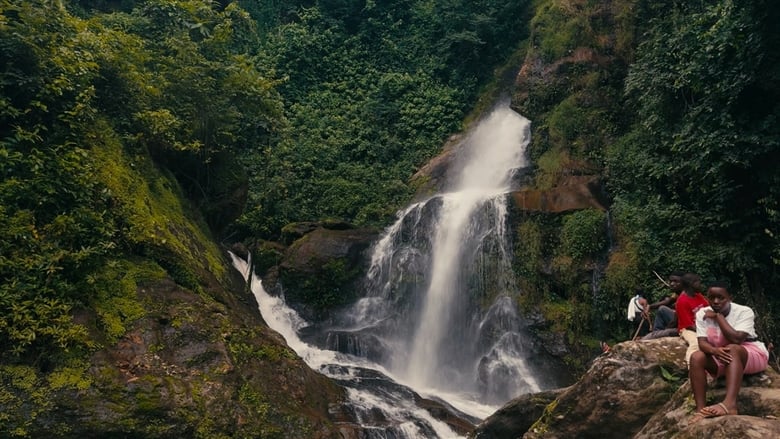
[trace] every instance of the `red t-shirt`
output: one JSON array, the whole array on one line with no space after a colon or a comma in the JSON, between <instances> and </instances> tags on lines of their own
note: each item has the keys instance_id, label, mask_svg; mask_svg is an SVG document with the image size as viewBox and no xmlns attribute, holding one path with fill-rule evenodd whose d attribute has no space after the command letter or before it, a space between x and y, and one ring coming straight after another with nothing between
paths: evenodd
<instances>
[{"instance_id":1,"label":"red t-shirt","mask_svg":"<svg viewBox=\"0 0 780 439\"><path fill-rule=\"evenodd\" d=\"M695 313L701 308L709 306L709 301L698 291L693 297L684 292L679 295L676 304L676 309L678 326L678 330L681 331L686 328L693 327L695 328Z\"/></svg>"}]
</instances>

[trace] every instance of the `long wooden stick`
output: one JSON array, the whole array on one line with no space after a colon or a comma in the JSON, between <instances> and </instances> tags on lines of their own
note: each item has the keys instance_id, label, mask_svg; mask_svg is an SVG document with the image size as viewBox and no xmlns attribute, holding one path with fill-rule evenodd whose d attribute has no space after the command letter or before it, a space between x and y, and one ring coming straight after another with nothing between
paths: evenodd
<instances>
[{"instance_id":1,"label":"long wooden stick","mask_svg":"<svg viewBox=\"0 0 780 439\"><path fill-rule=\"evenodd\" d=\"M655 274L655 275L665 286L670 287L670 284L665 280L655 271L652 272Z\"/></svg>"},{"instance_id":2,"label":"long wooden stick","mask_svg":"<svg viewBox=\"0 0 780 439\"><path fill-rule=\"evenodd\" d=\"M634 336L632 337L632 341L635 341L643 323L644 321L644 319L645 318L641 319L636 331L635 332Z\"/></svg>"},{"instance_id":3,"label":"long wooden stick","mask_svg":"<svg viewBox=\"0 0 780 439\"><path fill-rule=\"evenodd\" d=\"M647 321L649 326L648 329L652 329L652 325L649 319L642 312L642 317L635 333L632 339L632 340L636 340L636 339L641 328L645 320L646 321Z\"/></svg>"}]
</instances>

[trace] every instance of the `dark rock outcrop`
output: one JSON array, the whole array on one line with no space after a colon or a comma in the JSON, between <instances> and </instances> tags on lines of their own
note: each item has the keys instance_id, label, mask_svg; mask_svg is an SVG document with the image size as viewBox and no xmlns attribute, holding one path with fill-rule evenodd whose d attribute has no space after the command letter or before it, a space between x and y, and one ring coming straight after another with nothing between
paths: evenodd
<instances>
[{"instance_id":1,"label":"dark rock outcrop","mask_svg":"<svg viewBox=\"0 0 780 439\"><path fill-rule=\"evenodd\" d=\"M516 438L518 433L528 431L532 426L543 414L547 406L555 400L566 389L559 389L533 394L524 395L509 402L478 425L471 436L476 439L505 438Z\"/></svg>"},{"instance_id":2,"label":"dark rock outcrop","mask_svg":"<svg viewBox=\"0 0 780 439\"><path fill-rule=\"evenodd\" d=\"M374 229L330 228L320 226L313 228L292 243L285 251L276 273L263 279L266 289L273 294L284 292L287 303L294 307L308 320L316 320L323 310L348 303L356 297L357 284L365 272L369 258L367 252L379 233Z\"/></svg>"},{"instance_id":3,"label":"dark rock outcrop","mask_svg":"<svg viewBox=\"0 0 780 439\"><path fill-rule=\"evenodd\" d=\"M600 178L596 176L571 176L562 178L559 185L553 188L545 190L527 188L516 191L512 193L513 204L518 210L554 213L590 208L602 210L607 210L607 203Z\"/></svg>"},{"instance_id":4,"label":"dark rock outcrop","mask_svg":"<svg viewBox=\"0 0 780 439\"><path fill-rule=\"evenodd\" d=\"M344 259L351 265L357 265L364 262L363 256L365 252L378 235L375 229L354 229L336 230L319 227L304 235L293 243L286 251L283 259L280 265L283 270L294 271L310 274L315 274L322 266L335 259Z\"/></svg>"},{"instance_id":5,"label":"dark rock outcrop","mask_svg":"<svg viewBox=\"0 0 780 439\"><path fill-rule=\"evenodd\" d=\"M780 376L773 369L744 379L738 402L740 407L740 415L706 419L690 425L693 405L684 359L685 343L679 337L666 337L653 340L621 343L595 359L589 369L577 383L562 390L528 429L528 422L518 421L513 431L510 419L527 420L529 395L512 401L477 427L473 436L481 439L492 438L638 438L695 438L780 437ZM708 400L712 402L721 400L725 394L722 379L712 383L708 391ZM542 400L550 394L542 394Z\"/></svg>"}]
</instances>

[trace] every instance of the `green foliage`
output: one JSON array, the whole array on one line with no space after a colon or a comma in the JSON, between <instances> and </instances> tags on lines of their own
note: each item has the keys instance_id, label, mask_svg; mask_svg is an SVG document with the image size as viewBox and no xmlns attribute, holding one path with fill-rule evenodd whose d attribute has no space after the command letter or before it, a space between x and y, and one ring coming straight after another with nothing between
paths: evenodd
<instances>
[{"instance_id":1,"label":"green foliage","mask_svg":"<svg viewBox=\"0 0 780 439\"><path fill-rule=\"evenodd\" d=\"M575 100L576 96L570 96L553 109L547 121L549 127L551 145L567 145L574 141L581 133L580 131L587 126L584 122L582 109L577 107Z\"/></svg>"},{"instance_id":2,"label":"green foliage","mask_svg":"<svg viewBox=\"0 0 780 439\"><path fill-rule=\"evenodd\" d=\"M550 331L555 334L562 334L565 338L566 342L574 346L571 350L585 350L582 343L591 341L588 336L591 323L590 321L591 309L589 305L580 300L573 298L568 300L552 299L543 303L540 309L546 320L552 324ZM577 355L572 355L568 360L573 367L578 364Z\"/></svg>"},{"instance_id":3,"label":"green foliage","mask_svg":"<svg viewBox=\"0 0 780 439\"><path fill-rule=\"evenodd\" d=\"M536 172L536 185L540 188L548 188L557 184L563 175L600 172L604 164L603 151L625 127L627 119L622 97L625 61L618 57L631 55L631 48L615 46L615 32L622 32L626 44L633 39L634 18L625 2L614 5L601 2L566 2L544 1L538 4L531 25L531 44L527 56L528 64L537 66L526 71L527 81L522 90L523 97L517 103L519 110L533 121L529 156L541 165Z\"/></svg>"},{"instance_id":4,"label":"green foliage","mask_svg":"<svg viewBox=\"0 0 780 439\"><path fill-rule=\"evenodd\" d=\"M558 333L568 333L573 325L573 320L575 312L571 302L557 301L549 301L543 304L542 311L545 318L553 324L553 332Z\"/></svg>"},{"instance_id":5,"label":"green foliage","mask_svg":"<svg viewBox=\"0 0 780 439\"><path fill-rule=\"evenodd\" d=\"M31 437L31 431L34 424L47 415L49 411L55 408L52 396L54 390L65 387L75 390L85 390L90 384L89 380L85 379L83 375L86 368L86 364L69 364L53 371L50 375L48 381L40 376L36 368L22 365L0 365L0 407L4 407L0 414L0 436L11 438L26 438Z\"/></svg>"},{"instance_id":6,"label":"green foliage","mask_svg":"<svg viewBox=\"0 0 780 439\"><path fill-rule=\"evenodd\" d=\"M558 403L558 398L549 403L545 408L541 416L534 423L528 430L539 434L545 434L548 430L550 425L554 420L554 416Z\"/></svg>"},{"instance_id":7,"label":"green foliage","mask_svg":"<svg viewBox=\"0 0 780 439\"><path fill-rule=\"evenodd\" d=\"M610 253L608 264L605 270L604 277L599 294L597 307L603 311L603 319L613 325L621 323L625 320L625 309L628 299L639 289L648 291L644 288L640 288L647 280L645 273L639 273L637 252L630 244L622 249L616 249Z\"/></svg>"},{"instance_id":8,"label":"green foliage","mask_svg":"<svg viewBox=\"0 0 780 439\"><path fill-rule=\"evenodd\" d=\"M555 149L548 149L537 159L537 172L535 178L535 185L538 189L545 190L553 188L565 171L566 166L570 161L569 155L567 150Z\"/></svg>"},{"instance_id":9,"label":"green foliage","mask_svg":"<svg viewBox=\"0 0 780 439\"><path fill-rule=\"evenodd\" d=\"M561 233L561 249L563 253L572 257L576 260L580 260L596 257L606 249L606 218L604 212L594 209L585 209L566 215L563 221Z\"/></svg>"},{"instance_id":10,"label":"green foliage","mask_svg":"<svg viewBox=\"0 0 780 439\"><path fill-rule=\"evenodd\" d=\"M518 225L515 241L515 268L522 292L521 301L528 308L532 302L535 306L546 297L549 286L547 280L541 276L547 255L543 227L544 226L533 220L526 220Z\"/></svg>"},{"instance_id":11,"label":"green foliage","mask_svg":"<svg viewBox=\"0 0 780 439\"><path fill-rule=\"evenodd\" d=\"M263 361L275 363L296 358L296 353L286 346L277 344L263 344L259 346L256 340L257 334L250 330L241 330L232 334L227 344L229 352L237 364L246 364L253 361Z\"/></svg>"},{"instance_id":12,"label":"green foliage","mask_svg":"<svg viewBox=\"0 0 780 439\"><path fill-rule=\"evenodd\" d=\"M3 1L0 5L0 14L6 19L0 27L0 64L4 65L0 79L0 125L8 128L0 139L0 182L0 278L0 346L3 351L18 356L25 353L48 356L47 350L51 345L63 349L86 342L86 329L73 323L70 314L74 306L88 302L82 274L94 271L115 247L116 216L110 211L110 203L102 185L92 177L96 164L80 137L88 131L84 128L94 121L95 113L92 103L97 66L89 52L93 36L78 22L53 5ZM57 52L48 52L54 46Z\"/></svg>"},{"instance_id":13,"label":"green foliage","mask_svg":"<svg viewBox=\"0 0 780 439\"><path fill-rule=\"evenodd\" d=\"M254 267L254 271L262 275L264 273L269 269L277 265L281 262L283 255L283 248L277 244L264 241L257 244L252 251L252 263Z\"/></svg>"},{"instance_id":14,"label":"green foliage","mask_svg":"<svg viewBox=\"0 0 780 439\"><path fill-rule=\"evenodd\" d=\"M258 43L254 20L234 4L221 9L211 2L154 0L110 14L86 12L84 3L2 0L0 6L0 124L0 219L0 346L15 361L33 361L42 366L98 345L72 316L94 313L103 340L116 341L143 312L134 294L141 276L161 277L161 266L181 284L197 291L206 272L224 276L224 260L190 204L185 203L181 187L203 207L243 183L225 170L235 163L222 157L267 141L283 123L281 101L273 88L279 83L259 69L255 52ZM156 274L147 268L142 258L152 259ZM82 16L70 15L70 6Z\"/></svg>"},{"instance_id":15,"label":"green foliage","mask_svg":"<svg viewBox=\"0 0 780 439\"><path fill-rule=\"evenodd\" d=\"M253 434L260 434L264 437L284 437L284 432L272 422L274 416L278 416L274 411L271 404L267 401L265 397L257 391L255 387L245 384L238 390L238 398L240 403L245 406L252 417L260 421L259 424L264 427L259 431L254 431Z\"/></svg>"},{"instance_id":16,"label":"green foliage","mask_svg":"<svg viewBox=\"0 0 780 439\"><path fill-rule=\"evenodd\" d=\"M286 298L294 303L305 303L313 308L317 312L325 311L349 303L354 300L353 284L357 279L360 272L360 266L350 265L347 258L330 260L313 272L304 272L281 270L280 279L287 289Z\"/></svg>"},{"instance_id":17,"label":"green foliage","mask_svg":"<svg viewBox=\"0 0 780 439\"><path fill-rule=\"evenodd\" d=\"M427 159L436 154L446 137L459 130L466 110L477 95L478 87L491 79L492 68L510 54L523 34L525 2L506 2L450 0L441 4L424 1L400 2L322 2L307 8L274 4L255 9L261 27L269 29L260 54L266 66L287 80L278 88L285 101L289 129L280 134L278 145L246 151L243 162L250 172L249 208L240 221L241 231L277 240L281 228L287 223L333 217L363 225L384 225L413 192L406 181Z\"/></svg>"},{"instance_id":18,"label":"green foliage","mask_svg":"<svg viewBox=\"0 0 780 439\"><path fill-rule=\"evenodd\" d=\"M771 310L776 300L760 301L761 291L777 282L778 210L777 172L772 164L778 161L778 66L780 33L775 26L779 12L762 0L742 2L611 2L607 9L604 2L539 2L532 25L532 39L528 57L543 74L528 76L527 93L518 103L521 112L534 121L530 157L538 164L535 184L542 189L556 186L566 174L600 172L608 178L615 248L592 304L606 324L617 329L624 325L624 298L636 288L655 292L659 287L652 271L691 270L706 278L727 277L742 290L752 290L745 300ZM577 240L572 237L585 235L587 221L566 223L570 232L560 234L562 255L547 258L556 277L548 287L554 296L579 297L583 278L574 260L592 252L587 239Z\"/></svg>"},{"instance_id":19,"label":"green foliage","mask_svg":"<svg viewBox=\"0 0 780 439\"><path fill-rule=\"evenodd\" d=\"M128 261L112 261L108 262L100 271L88 277L87 282L92 290L90 306L97 316L97 324L102 330L108 344L113 344L121 338L129 329L129 325L145 315L145 310L137 296L137 290L139 282L162 278L166 273L155 264L132 263Z\"/></svg>"},{"instance_id":20,"label":"green foliage","mask_svg":"<svg viewBox=\"0 0 780 439\"><path fill-rule=\"evenodd\" d=\"M627 90L639 115L634 131L608 152L618 220L626 225L627 238L634 241L643 262L669 268L695 270L705 276L726 276L736 280L750 273L772 273L776 266L771 257L777 247L777 240L765 232L776 230L776 218L766 206L774 205L777 174L773 165L780 153L776 120L779 114L777 81L778 33L772 24L778 13L761 1L728 2L674 3L671 8L651 9L647 36L641 43L627 79Z\"/></svg>"},{"instance_id":21,"label":"green foliage","mask_svg":"<svg viewBox=\"0 0 780 439\"><path fill-rule=\"evenodd\" d=\"M533 221L528 220L523 222L518 225L517 234L517 244L515 252L523 273L528 274L536 273L543 259L544 245L542 233L540 225Z\"/></svg>"},{"instance_id":22,"label":"green foliage","mask_svg":"<svg viewBox=\"0 0 780 439\"><path fill-rule=\"evenodd\" d=\"M583 14L579 14L572 10L566 10L564 2L551 2L544 3L536 9L536 14L530 24L533 28L532 39L534 45L543 59L548 62L556 60L572 53L575 48L581 45L589 45L587 39L592 33L587 17Z\"/></svg>"},{"instance_id":23,"label":"green foliage","mask_svg":"<svg viewBox=\"0 0 780 439\"><path fill-rule=\"evenodd\" d=\"M659 365L659 366L663 379L671 383L679 382L682 377L676 374L674 374L669 371L661 365Z\"/></svg>"}]
</instances>

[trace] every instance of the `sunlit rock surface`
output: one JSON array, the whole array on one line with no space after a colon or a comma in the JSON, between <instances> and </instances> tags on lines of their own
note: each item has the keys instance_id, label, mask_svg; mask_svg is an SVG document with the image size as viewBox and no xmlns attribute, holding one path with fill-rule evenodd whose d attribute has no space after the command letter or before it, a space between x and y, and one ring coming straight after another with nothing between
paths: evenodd
<instances>
[{"instance_id":1,"label":"sunlit rock surface","mask_svg":"<svg viewBox=\"0 0 780 439\"><path fill-rule=\"evenodd\" d=\"M685 342L676 336L646 341L627 341L614 346L610 351L595 358L590 368L576 384L562 390L530 427L526 428L528 422L517 422L513 431L507 419L527 417L529 403L534 397L526 396L512 401L477 427L473 436L477 438L632 438L691 438L780 437L780 376L773 370L745 378L738 399L740 415L706 419L690 424L694 407L684 361ZM714 403L723 399L725 390L722 379L711 383L708 392L708 402Z\"/></svg>"}]
</instances>

